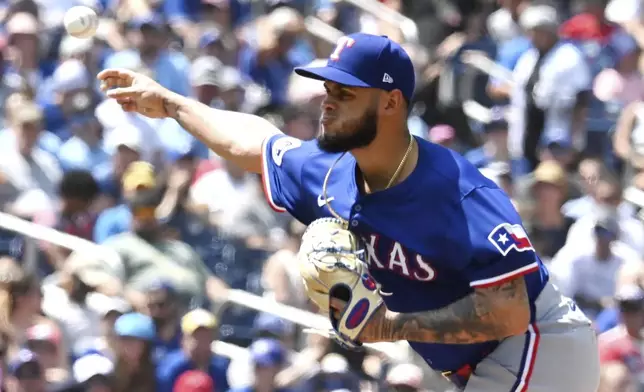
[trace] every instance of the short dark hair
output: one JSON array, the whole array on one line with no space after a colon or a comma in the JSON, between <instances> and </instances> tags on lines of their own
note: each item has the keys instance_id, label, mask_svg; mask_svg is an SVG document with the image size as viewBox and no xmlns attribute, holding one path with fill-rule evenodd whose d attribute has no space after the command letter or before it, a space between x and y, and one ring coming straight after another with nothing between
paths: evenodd
<instances>
[{"instance_id":1,"label":"short dark hair","mask_svg":"<svg viewBox=\"0 0 644 392\"><path fill-rule=\"evenodd\" d=\"M90 172L83 170L72 170L65 173L59 185L59 193L62 198L73 199L79 199L85 201L92 201L99 195L100 191L99 185Z\"/></svg>"}]
</instances>

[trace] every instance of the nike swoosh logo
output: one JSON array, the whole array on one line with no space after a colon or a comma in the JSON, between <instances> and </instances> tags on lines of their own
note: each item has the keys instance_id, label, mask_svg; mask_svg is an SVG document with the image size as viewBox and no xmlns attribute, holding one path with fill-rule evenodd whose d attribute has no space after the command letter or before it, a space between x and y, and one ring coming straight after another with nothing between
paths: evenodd
<instances>
[{"instance_id":1,"label":"nike swoosh logo","mask_svg":"<svg viewBox=\"0 0 644 392\"><path fill-rule=\"evenodd\" d=\"M321 207L334 200L334 197L330 197L326 199L321 195L319 195L317 201L318 206Z\"/></svg>"}]
</instances>

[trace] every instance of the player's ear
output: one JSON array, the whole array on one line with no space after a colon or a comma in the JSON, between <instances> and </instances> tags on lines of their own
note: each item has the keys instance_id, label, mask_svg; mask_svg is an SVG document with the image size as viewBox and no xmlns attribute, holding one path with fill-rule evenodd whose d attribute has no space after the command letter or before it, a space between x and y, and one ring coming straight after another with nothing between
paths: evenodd
<instances>
[{"instance_id":1,"label":"player's ear","mask_svg":"<svg viewBox=\"0 0 644 392\"><path fill-rule=\"evenodd\" d=\"M393 115L399 112L401 108L404 104L404 98L399 90L394 90L390 92L385 92L385 95L381 101L383 106L382 109L382 113L385 115Z\"/></svg>"}]
</instances>

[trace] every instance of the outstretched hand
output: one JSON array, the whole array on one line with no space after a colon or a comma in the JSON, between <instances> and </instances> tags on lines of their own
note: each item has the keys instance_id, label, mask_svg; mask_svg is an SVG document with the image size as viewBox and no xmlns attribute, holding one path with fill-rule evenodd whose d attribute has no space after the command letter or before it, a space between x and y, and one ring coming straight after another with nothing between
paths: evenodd
<instances>
[{"instance_id":1,"label":"outstretched hand","mask_svg":"<svg viewBox=\"0 0 644 392\"><path fill-rule=\"evenodd\" d=\"M108 97L115 99L125 112L136 112L151 118L164 118L170 115L167 111L164 102L171 93L151 78L136 72L124 69L108 69L99 73L97 77L101 82L101 90L105 92Z\"/></svg>"}]
</instances>

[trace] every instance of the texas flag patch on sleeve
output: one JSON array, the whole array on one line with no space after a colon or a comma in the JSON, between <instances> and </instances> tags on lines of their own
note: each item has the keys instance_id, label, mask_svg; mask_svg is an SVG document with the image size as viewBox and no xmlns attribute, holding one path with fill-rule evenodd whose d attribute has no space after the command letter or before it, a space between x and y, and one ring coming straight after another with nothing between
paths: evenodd
<instances>
[{"instance_id":1,"label":"texas flag patch on sleeve","mask_svg":"<svg viewBox=\"0 0 644 392\"><path fill-rule=\"evenodd\" d=\"M534 249L525 231L522 226L517 224L504 223L495 227L488 236L488 239L504 257L513 249L519 252L529 251L533 251Z\"/></svg>"}]
</instances>

